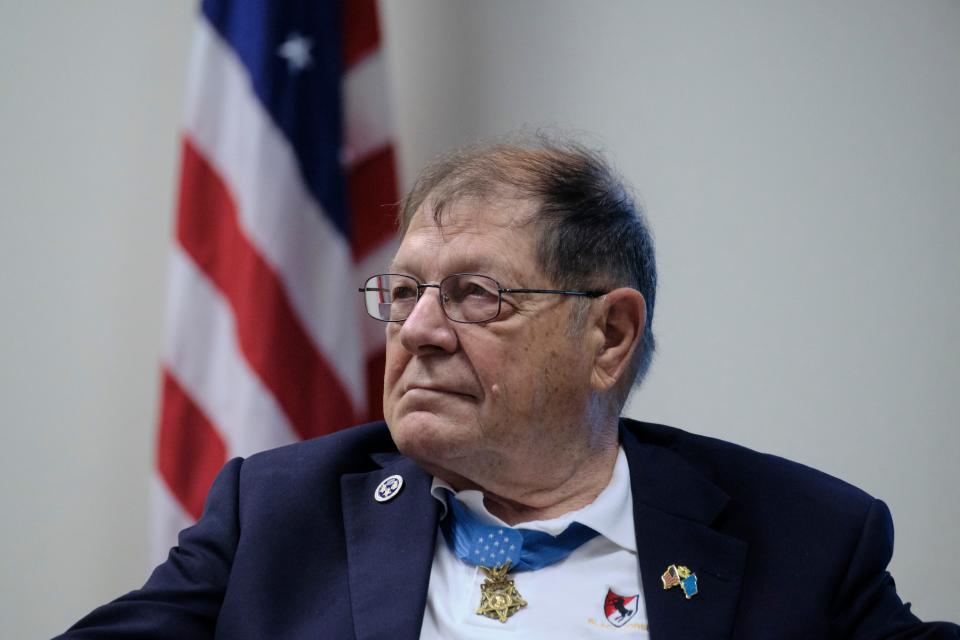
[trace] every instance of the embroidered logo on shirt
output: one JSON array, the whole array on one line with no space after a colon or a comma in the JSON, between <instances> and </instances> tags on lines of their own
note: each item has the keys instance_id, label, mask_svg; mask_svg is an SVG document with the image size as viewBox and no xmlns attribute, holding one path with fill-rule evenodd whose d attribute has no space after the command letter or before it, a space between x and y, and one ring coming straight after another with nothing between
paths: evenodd
<instances>
[{"instance_id":1,"label":"embroidered logo on shirt","mask_svg":"<svg viewBox=\"0 0 960 640\"><path fill-rule=\"evenodd\" d=\"M611 624L617 627L621 627L625 624L637 613L639 601L639 594L631 596L622 596L608 589L604 602L604 612L607 619Z\"/></svg>"}]
</instances>

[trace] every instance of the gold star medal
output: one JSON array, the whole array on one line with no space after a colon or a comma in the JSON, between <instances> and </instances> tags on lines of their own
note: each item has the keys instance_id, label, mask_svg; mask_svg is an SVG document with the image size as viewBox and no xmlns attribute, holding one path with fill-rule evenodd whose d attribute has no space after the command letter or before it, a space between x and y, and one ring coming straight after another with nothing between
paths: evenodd
<instances>
[{"instance_id":1,"label":"gold star medal","mask_svg":"<svg viewBox=\"0 0 960 640\"><path fill-rule=\"evenodd\" d=\"M507 576L511 564L509 561L497 568L480 567L486 577L481 587L481 602L475 613L491 618L497 619L502 623L506 623L508 618L528 604L519 593L513 579Z\"/></svg>"}]
</instances>

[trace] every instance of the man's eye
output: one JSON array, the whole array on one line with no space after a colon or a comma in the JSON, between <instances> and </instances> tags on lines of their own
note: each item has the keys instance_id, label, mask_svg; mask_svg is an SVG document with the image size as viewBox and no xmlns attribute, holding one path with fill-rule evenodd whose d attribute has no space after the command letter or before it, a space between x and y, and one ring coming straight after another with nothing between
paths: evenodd
<instances>
[{"instance_id":1,"label":"man's eye","mask_svg":"<svg viewBox=\"0 0 960 640\"><path fill-rule=\"evenodd\" d=\"M399 300L411 298L416 298L416 288L408 286L397 286L392 289L391 296L392 300Z\"/></svg>"},{"instance_id":2,"label":"man's eye","mask_svg":"<svg viewBox=\"0 0 960 640\"><path fill-rule=\"evenodd\" d=\"M497 297L497 293L493 291L483 283L474 281L462 281L451 293L451 298L456 301L462 301L469 300L473 302L486 302Z\"/></svg>"},{"instance_id":3,"label":"man's eye","mask_svg":"<svg viewBox=\"0 0 960 640\"><path fill-rule=\"evenodd\" d=\"M493 294L489 291L482 286L476 283L468 283L464 288L462 293L463 297L487 297Z\"/></svg>"}]
</instances>

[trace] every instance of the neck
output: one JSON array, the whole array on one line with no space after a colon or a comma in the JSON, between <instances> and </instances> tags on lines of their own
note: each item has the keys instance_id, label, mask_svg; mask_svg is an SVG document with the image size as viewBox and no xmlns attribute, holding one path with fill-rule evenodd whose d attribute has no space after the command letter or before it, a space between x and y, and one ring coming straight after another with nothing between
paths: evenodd
<instances>
[{"instance_id":1,"label":"neck","mask_svg":"<svg viewBox=\"0 0 960 640\"><path fill-rule=\"evenodd\" d=\"M533 465L528 459L525 471L531 470L540 472L531 475L524 473L516 475L501 472L481 483L437 470L436 475L447 482L456 490L472 489L481 491L484 496L484 503L489 512L511 526L530 521L551 519L581 508L593 502L610 482L619 450L618 442L615 437L565 465ZM510 476L525 478L520 482L509 481Z\"/></svg>"}]
</instances>

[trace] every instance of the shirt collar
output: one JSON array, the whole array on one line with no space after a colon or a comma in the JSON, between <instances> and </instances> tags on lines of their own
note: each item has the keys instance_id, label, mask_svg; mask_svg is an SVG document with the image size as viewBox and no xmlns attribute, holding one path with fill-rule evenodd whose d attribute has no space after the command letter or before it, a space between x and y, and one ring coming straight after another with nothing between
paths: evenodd
<instances>
[{"instance_id":1,"label":"shirt collar","mask_svg":"<svg viewBox=\"0 0 960 640\"><path fill-rule=\"evenodd\" d=\"M609 483L593 502L579 509L552 519L519 523L520 528L542 531L554 535L561 533L574 521L590 527L617 545L633 553L637 552L633 515L633 504L628 463L622 446L619 451L613 472ZM446 482L434 476L431 487L431 493L442 505L441 519L447 516L447 507L444 490L450 491L457 499L479 519L486 524L509 526L486 509L482 492L475 490L454 491Z\"/></svg>"}]
</instances>

